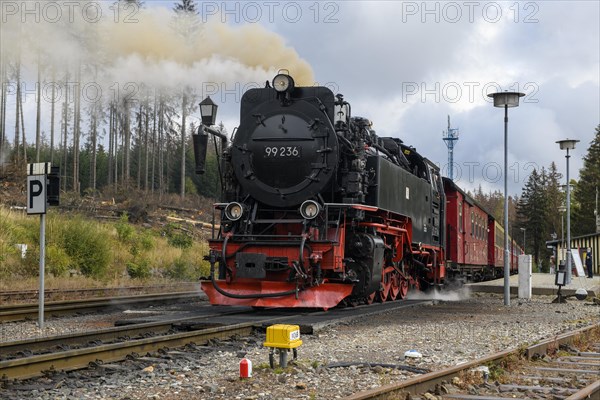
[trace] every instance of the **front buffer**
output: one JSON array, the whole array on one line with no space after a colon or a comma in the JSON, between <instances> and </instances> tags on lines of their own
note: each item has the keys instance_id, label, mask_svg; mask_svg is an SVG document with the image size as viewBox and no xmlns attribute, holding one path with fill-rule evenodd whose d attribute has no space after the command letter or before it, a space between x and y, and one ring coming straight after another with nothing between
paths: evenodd
<instances>
[{"instance_id":1,"label":"front buffer","mask_svg":"<svg viewBox=\"0 0 600 400\"><path fill-rule=\"evenodd\" d=\"M353 293L354 285L351 281L342 282L339 276L343 276L343 235L343 230L331 229L330 237L319 240L313 240L318 234L314 232L297 235L277 235L267 238L263 236L258 240L253 236L228 234L222 239L209 240L211 251L207 258L211 265L210 279L201 281L201 286L212 304L283 308L293 307L329 309L336 306ZM290 230L295 226L281 224L277 226Z\"/></svg>"},{"instance_id":2,"label":"front buffer","mask_svg":"<svg viewBox=\"0 0 600 400\"><path fill-rule=\"evenodd\" d=\"M259 307L277 307L290 308L294 307L307 308L321 308L326 310L336 306L352 293L353 286L348 284L334 283L323 283L319 285L303 289L297 289L294 283L274 281L251 280L236 280L236 282L228 283L224 280L206 281L201 281L201 288L207 295L211 304L220 305L237 305ZM289 293L284 295L277 295L281 293Z\"/></svg>"}]
</instances>

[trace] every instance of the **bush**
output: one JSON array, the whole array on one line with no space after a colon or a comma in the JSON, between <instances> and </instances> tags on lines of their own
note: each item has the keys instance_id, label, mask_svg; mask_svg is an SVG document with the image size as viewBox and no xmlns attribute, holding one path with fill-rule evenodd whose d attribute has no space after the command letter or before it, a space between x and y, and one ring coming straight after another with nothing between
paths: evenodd
<instances>
[{"instance_id":1,"label":"bush","mask_svg":"<svg viewBox=\"0 0 600 400\"><path fill-rule=\"evenodd\" d=\"M115 227L117 231L117 235L119 239L124 242L130 241L133 237L135 233L135 229L129 224L127 214L123 213L120 218L118 223L116 223Z\"/></svg>"},{"instance_id":2,"label":"bush","mask_svg":"<svg viewBox=\"0 0 600 400\"><path fill-rule=\"evenodd\" d=\"M70 266L79 269L84 275L94 277L103 277L111 260L111 252L110 237L108 231L97 224L89 222L78 217L70 220L62 226L61 233L63 243L62 244L66 254L70 257L71 261Z\"/></svg>"},{"instance_id":3,"label":"bush","mask_svg":"<svg viewBox=\"0 0 600 400\"><path fill-rule=\"evenodd\" d=\"M187 249L191 247L192 247L193 241L191 237L184 233L178 233L176 234L172 234L172 235L168 237L168 242L171 246L182 249Z\"/></svg>"},{"instance_id":4,"label":"bush","mask_svg":"<svg viewBox=\"0 0 600 400\"><path fill-rule=\"evenodd\" d=\"M153 249L155 246L155 242L154 238L150 232L148 231L147 231L142 234L139 235L139 245L141 249L145 251L149 251Z\"/></svg>"},{"instance_id":5,"label":"bush","mask_svg":"<svg viewBox=\"0 0 600 400\"><path fill-rule=\"evenodd\" d=\"M164 234L167 238L168 244L174 247L182 249L187 249L193 246L193 238L185 232L178 232L179 229L181 229L180 225L173 223L168 223L165 228Z\"/></svg>"},{"instance_id":6,"label":"bush","mask_svg":"<svg viewBox=\"0 0 600 400\"><path fill-rule=\"evenodd\" d=\"M209 263L203 259L205 252L206 244L194 244L192 248L184 251L182 253L165 271L166 276L176 280L195 281L199 279L200 277L209 275L210 267Z\"/></svg>"},{"instance_id":7,"label":"bush","mask_svg":"<svg viewBox=\"0 0 600 400\"><path fill-rule=\"evenodd\" d=\"M46 272L58 277L59 276L64 276L69 269L69 265L71 264L71 260L65 250L55 245L49 245L46 249Z\"/></svg>"},{"instance_id":8,"label":"bush","mask_svg":"<svg viewBox=\"0 0 600 400\"><path fill-rule=\"evenodd\" d=\"M150 277L151 273L149 264L147 260L142 260L136 263L134 262L127 262L127 266L126 268L128 273L131 278L136 278L145 279Z\"/></svg>"}]
</instances>

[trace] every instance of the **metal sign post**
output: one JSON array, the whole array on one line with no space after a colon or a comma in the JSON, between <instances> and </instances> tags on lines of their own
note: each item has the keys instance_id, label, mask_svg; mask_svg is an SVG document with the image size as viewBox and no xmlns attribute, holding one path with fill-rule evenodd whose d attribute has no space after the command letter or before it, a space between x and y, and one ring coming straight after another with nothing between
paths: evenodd
<instances>
[{"instance_id":1,"label":"metal sign post","mask_svg":"<svg viewBox=\"0 0 600 400\"><path fill-rule=\"evenodd\" d=\"M33 164L28 164L27 171L28 175L27 180L27 214L31 215L40 214L40 238L39 271L40 280L39 299L39 329L44 330L44 324L45 272L45 225L46 221L45 217L47 205L47 175L51 169L50 163L37 163Z\"/></svg>"}]
</instances>

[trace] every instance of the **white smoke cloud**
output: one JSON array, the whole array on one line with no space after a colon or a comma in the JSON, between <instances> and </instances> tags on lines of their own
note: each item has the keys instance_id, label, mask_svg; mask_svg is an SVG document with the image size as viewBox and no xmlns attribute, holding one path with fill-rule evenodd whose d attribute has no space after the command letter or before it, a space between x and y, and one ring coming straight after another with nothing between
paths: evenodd
<instances>
[{"instance_id":1,"label":"white smoke cloud","mask_svg":"<svg viewBox=\"0 0 600 400\"><path fill-rule=\"evenodd\" d=\"M173 11L160 7L137 10L134 23L116 22L108 12L97 22L92 22L81 13L74 13L73 18L53 22L43 17L37 23L34 18L26 18L24 23L19 13L3 16L2 45L5 60L13 62L21 60L25 80L35 78L39 58L46 81L55 72L57 80L63 79L68 68L71 82L75 80L75 71L82 65L82 82L94 82L100 85L104 94L113 93L115 85L122 87L127 83L132 82L152 88L179 90L183 87L201 89L204 83L262 82L271 78L278 69L284 68L289 70L299 84L312 84L314 80L312 69L306 61L278 35L257 24L238 26L232 26L213 20L203 24L187 16L176 19Z\"/></svg>"}]
</instances>

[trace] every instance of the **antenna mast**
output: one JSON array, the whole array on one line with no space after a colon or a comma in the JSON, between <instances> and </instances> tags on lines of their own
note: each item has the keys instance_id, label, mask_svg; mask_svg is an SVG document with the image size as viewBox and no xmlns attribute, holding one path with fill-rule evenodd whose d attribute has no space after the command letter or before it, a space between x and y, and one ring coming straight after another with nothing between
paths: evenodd
<instances>
[{"instance_id":1,"label":"antenna mast","mask_svg":"<svg viewBox=\"0 0 600 400\"><path fill-rule=\"evenodd\" d=\"M451 128L450 120L450 116L448 114L448 130L445 132L443 132L443 139L448 149L448 177L453 181L453 167L454 163L453 158L453 150L456 142L459 138L459 132L458 128Z\"/></svg>"}]
</instances>

